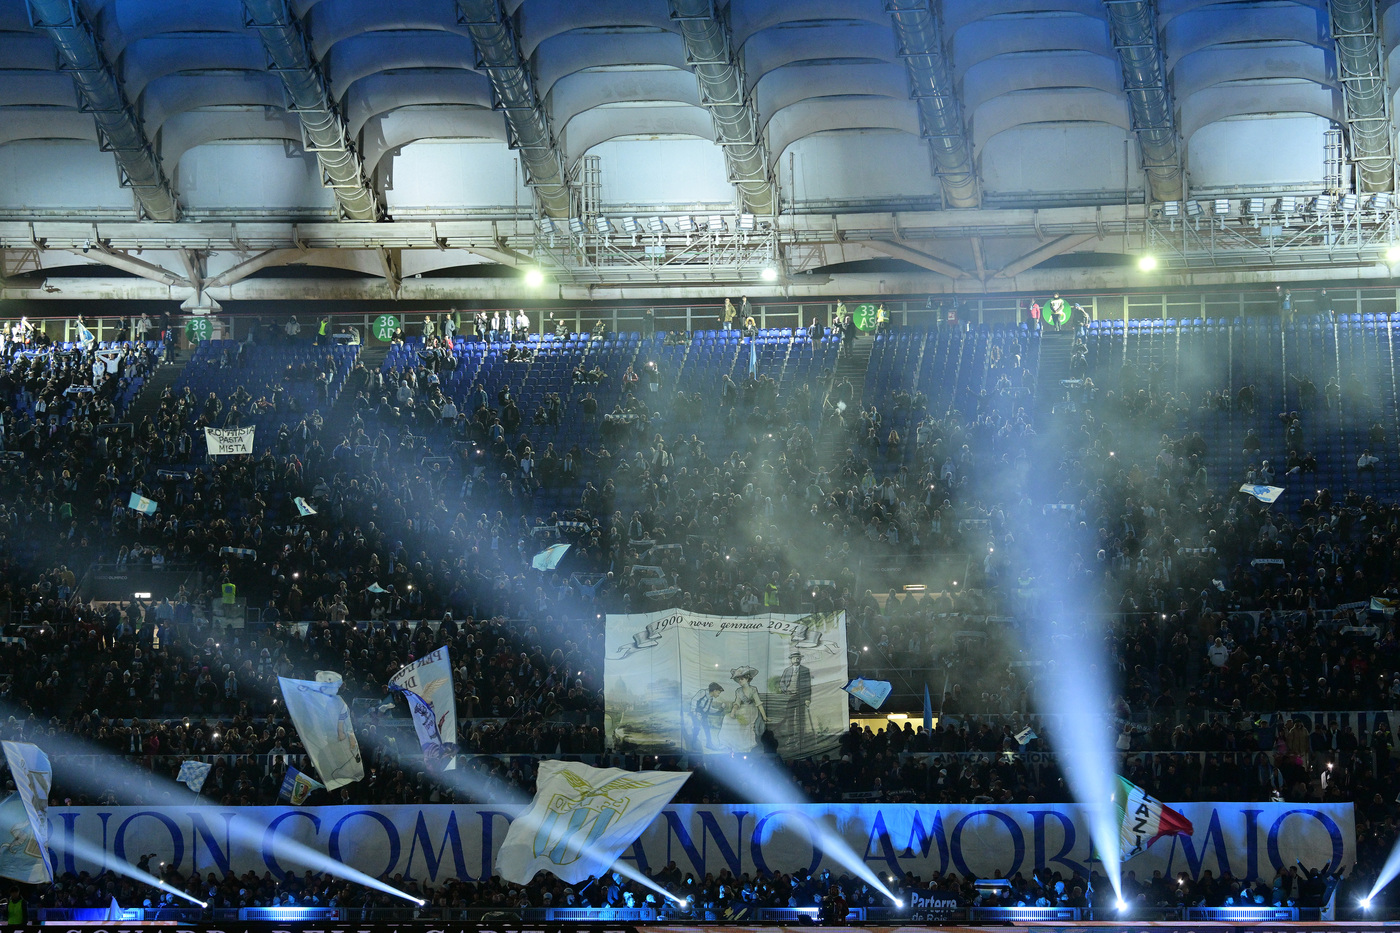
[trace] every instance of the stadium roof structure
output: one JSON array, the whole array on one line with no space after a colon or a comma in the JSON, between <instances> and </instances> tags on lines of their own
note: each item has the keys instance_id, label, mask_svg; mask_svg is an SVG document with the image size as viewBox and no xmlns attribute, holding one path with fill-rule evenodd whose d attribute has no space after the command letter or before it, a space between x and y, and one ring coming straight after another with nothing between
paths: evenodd
<instances>
[{"instance_id":1,"label":"stadium roof structure","mask_svg":"<svg viewBox=\"0 0 1400 933\"><path fill-rule=\"evenodd\" d=\"M309 297L535 297L520 270L540 268L547 296L707 296L719 293L976 292L1317 278L1389 276L1396 226L1392 59L1400 49L1400 11L1392 0L274 0L3 0L0 4L0 268L4 297L235 299ZM1150 274L1135 263L1146 252L1158 259Z\"/></svg>"}]
</instances>

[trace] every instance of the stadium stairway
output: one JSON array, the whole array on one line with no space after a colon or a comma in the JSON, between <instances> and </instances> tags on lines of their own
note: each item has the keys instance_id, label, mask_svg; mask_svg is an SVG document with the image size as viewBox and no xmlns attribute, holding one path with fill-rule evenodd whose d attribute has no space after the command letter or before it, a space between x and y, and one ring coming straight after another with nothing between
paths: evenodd
<instances>
[{"instance_id":1,"label":"stadium stairway","mask_svg":"<svg viewBox=\"0 0 1400 933\"><path fill-rule=\"evenodd\" d=\"M129 407L124 416L124 420L134 424L149 416L153 416L160 406L160 401L165 389L176 385L192 357L189 353L170 346L165 362L161 363L142 387L140 392Z\"/></svg>"},{"instance_id":2,"label":"stadium stairway","mask_svg":"<svg viewBox=\"0 0 1400 933\"><path fill-rule=\"evenodd\" d=\"M838 355L827 390L828 395L843 378L849 380L853 388L851 404L853 412L858 412L862 406L867 372L874 349L874 338L862 337L852 342L848 349ZM824 422L822 431L815 445L819 464L833 464L848 443L843 435Z\"/></svg>"},{"instance_id":3,"label":"stadium stairway","mask_svg":"<svg viewBox=\"0 0 1400 933\"><path fill-rule=\"evenodd\" d=\"M327 417L327 423L337 431L343 430L352 422L356 390L351 388L348 379L331 407ZM355 360L355 364L363 364L368 372L373 373L381 370L390 350L390 344L378 344L373 346L362 346Z\"/></svg>"},{"instance_id":4,"label":"stadium stairway","mask_svg":"<svg viewBox=\"0 0 1400 933\"><path fill-rule=\"evenodd\" d=\"M1061 381L1069 378L1069 364L1074 335L1074 330L1067 328L1056 331L1046 328L1041 331L1039 365L1036 383L1035 424L1040 425L1046 424L1046 418L1053 412L1055 404L1065 396Z\"/></svg>"}]
</instances>

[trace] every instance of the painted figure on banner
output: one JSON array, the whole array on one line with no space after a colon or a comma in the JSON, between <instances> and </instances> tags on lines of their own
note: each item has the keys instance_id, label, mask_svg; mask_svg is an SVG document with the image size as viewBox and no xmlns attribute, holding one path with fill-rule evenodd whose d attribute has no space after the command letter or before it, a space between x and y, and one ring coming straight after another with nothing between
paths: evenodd
<instances>
[{"instance_id":1,"label":"painted figure on banner","mask_svg":"<svg viewBox=\"0 0 1400 933\"><path fill-rule=\"evenodd\" d=\"M706 689L697 693L691 700L689 713L690 727L688 731L689 748L696 751L721 750L717 743L729 705L722 697L725 688L717 682L710 682Z\"/></svg>"},{"instance_id":2,"label":"painted figure on banner","mask_svg":"<svg viewBox=\"0 0 1400 933\"><path fill-rule=\"evenodd\" d=\"M789 657L789 664L781 676L778 689L785 702L780 740L784 746L801 748L806 746L811 718L812 677L810 669L802 663L803 659L801 652L793 651Z\"/></svg>"},{"instance_id":3,"label":"painted figure on banner","mask_svg":"<svg viewBox=\"0 0 1400 933\"><path fill-rule=\"evenodd\" d=\"M722 743L733 751L746 753L755 749L766 728L768 717L757 688L753 686L753 681L758 675L758 671L750 665L731 670L731 678L738 686L730 706L729 717L725 722L721 733Z\"/></svg>"}]
</instances>

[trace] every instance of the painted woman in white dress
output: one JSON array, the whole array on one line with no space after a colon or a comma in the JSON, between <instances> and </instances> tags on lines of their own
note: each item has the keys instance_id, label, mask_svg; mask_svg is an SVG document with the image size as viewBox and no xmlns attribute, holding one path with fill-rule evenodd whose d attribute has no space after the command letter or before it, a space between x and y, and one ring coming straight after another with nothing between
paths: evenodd
<instances>
[{"instance_id":1,"label":"painted woman in white dress","mask_svg":"<svg viewBox=\"0 0 1400 933\"><path fill-rule=\"evenodd\" d=\"M749 665L732 670L731 679L738 684L721 732L721 745L736 752L748 753L758 746L767 718L758 690L751 684L759 672Z\"/></svg>"}]
</instances>

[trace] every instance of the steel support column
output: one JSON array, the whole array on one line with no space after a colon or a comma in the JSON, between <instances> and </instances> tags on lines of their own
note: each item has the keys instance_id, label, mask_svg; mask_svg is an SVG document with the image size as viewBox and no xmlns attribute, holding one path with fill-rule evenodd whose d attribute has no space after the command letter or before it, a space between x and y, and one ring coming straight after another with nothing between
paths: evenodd
<instances>
[{"instance_id":1,"label":"steel support column","mask_svg":"<svg viewBox=\"0 0 1400 933\"><path fill-rule=\"evenodd\" d=\"M477 51L477 65L489 78L497 104L504 113L513 147L519 151L526 181L534 190L545 213L551 217L568 217L570 213L570 193L563 158L555 142L546 113L536 91L534 77L521 53L513 22L498 0L457 0L461 21L469 30Z\"/></svg>"},{"instance_id":2,"label":"steel support column","mask_svg":"<svg viewBox=\"0 0 1400 933\"><path fill-rule=\"evenodd\" d=\"M687 59L698 80L702 102L712 116L718 141L723 149L730 181L738 188L742 210L766 216L775 212L775 187L769 167L767 147L763 139L757 112L746 95L744 75L731 46L729 25L719 16L713 0L668 0L672 18L676 20L685 43Z\"/></svg>"},{"instance_id":3,"label":"steel support column","mask_svg":"<svg viewBox=\"0 0 1400 933\"><path fill-rule=\"evenodd\" d=\"M980 190L971 146L963 118L961 105L953 81L950 62L944 48L938 15L931 0L885 0L884 8L891 17L899 48L908 72L912 97L918 108L921 133L930 149L934 174L939 179L944 207L968 208L980 206Z\"/></svg>"},{"instance_id":4,"label":"steel support column","mask_svg":"<svg viewBox=\"0 0 1400 933\"><path fill-rule=\"evenodd\" d=\"M270 66L280 77L288 93L292 108L301 122L306 150L315 153L320 164L323 185L332 189L345 219L360 221L378 221L385 215L382 201L366 175L343 118L335 106L329 83L312 56L303 26L290 7L289 0L243 0L248 26L257 31L270 59Z\"/></svg>"},{"instance_id":5,"label":"steel support column","mask_svg":"<svg viewBox=\"0 0 1400 933\"><path fill-rule=\"evenodd\" d=\"M1374 0L1328 0L1331 24L1336 47L1339 76L1343 91L1348 131L1349 154L1356 171L1356 190L1363 192L1388 192L1394 190L1395 162L1394 142L1389 109L1382 43Z\"/></svg>"},{"instance_id":6,"label":"steel support column","mask_svg":"<svg viewBox=\"0 0 1400 933\"><path fill-rule=\"evenodd\" d=\"M71 74L83 101L83 105L95 118L101 146L113 152L121 172L123 185L132 189L145 215L154 220L179 221L180 207L140 117L127 98L116 71L103 52L76 0L27 0L31 25L46 32L58 48L64 70Z\"/></svg>"},{"instance_id":7,"label":"steel support column","mask_svg":"<svg viewBox=\"0 0 1400 933\"><path fill-rule=\"evenodd\" d=\"M1130 106L1133 129L1137 137L1143 169L1147 176L1151 197L1157 201L1177 200L1183 196L1179 140L1156 24L1156 6L1154 0L1104 0L1107 9L1112 39L1119 56L1125 90Z\"/></svg>"}]
</instances>

